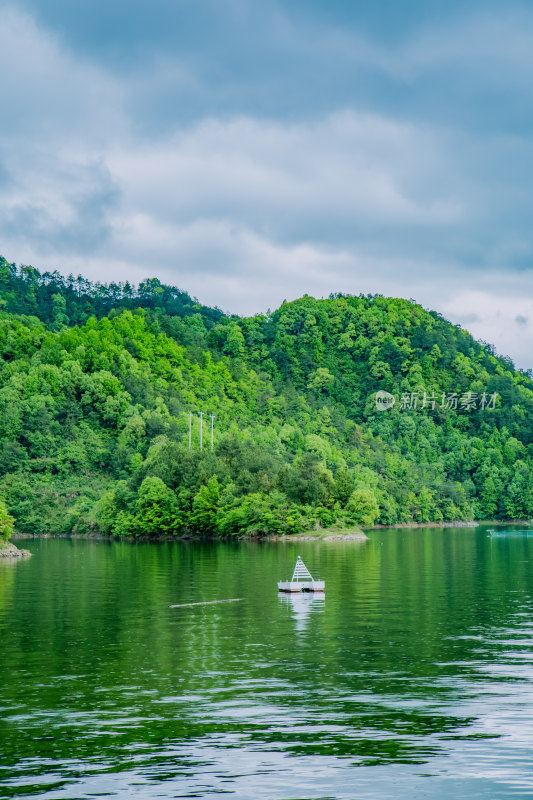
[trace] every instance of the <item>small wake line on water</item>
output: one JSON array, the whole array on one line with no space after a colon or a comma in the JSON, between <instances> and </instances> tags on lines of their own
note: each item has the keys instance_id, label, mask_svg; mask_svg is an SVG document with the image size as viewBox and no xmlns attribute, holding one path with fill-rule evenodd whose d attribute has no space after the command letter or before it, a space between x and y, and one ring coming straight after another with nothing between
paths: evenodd
<instances>
[{"instance_id":1,"label":"small wake line on water","mask_svg":"<svg viewBox=\"0 0 533 800\"><path fill-rule=\"evenodd\" d=\"M169 605L169 608L177 608L195 606L207 605L214 604L235 602L242 601L244 598L233 598L231 599L227 599L207 601L195 602L191 603L173 604Z\"/></svg>"}]
</instances>

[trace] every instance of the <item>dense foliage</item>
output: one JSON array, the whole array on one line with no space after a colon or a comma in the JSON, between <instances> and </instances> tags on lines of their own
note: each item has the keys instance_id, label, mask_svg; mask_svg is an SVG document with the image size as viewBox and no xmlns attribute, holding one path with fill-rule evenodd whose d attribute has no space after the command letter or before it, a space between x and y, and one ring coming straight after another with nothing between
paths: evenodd
<instances>
[{"instance_id":1,"label":"dense foliage","mask_svg":"<svg viewBox=\"0 0 533 800\"><path fill-rule=\"evenodd\" d=\"M7 541L10 537L13 531L15 519L10 515L4 502L0 500L0 543Z\"/></svg>"},{"instance_id":2,"label":"dense foliage","mask_svg":"<svg viewBox=\"0 0 533 800\"><path fill-rule=\"evenodd\" d=\"M0 493L20 530L31 532L101 531L118 535L205 533L223 534L293 532L321 526L533 516L533 380L460 328L413 303L379 296L334 296L322 301L306 296L271 313L243 319L201 306L184 293L151 279L134 288L127 284L98 285L0 261ZM393 408L378 412L375 400L378 389L396 396ZM199 411L204 412L203 449L199 448ZM213 452L210 448L210 414L215 414ZM194 414L189 450L189 415Z\"/></svg>"},{"instance_id":3,"label":"dense foliage","mask_svg":"<svg viewBox=\"0 0 533 800\"><path fill-rule=\"evenodd\" d=\"M77 279L71 274L66 278L56 271L43 273L31 266L17 266L0 257L0 305L5 310L16 314L35 315L52 330L59 330L66 325L84 324L92 315L98 318L106 315L111 309L135 309L139 307L163 310L167 314L185 316L201 314L208 323L221 319L222 313L219 309L203 306L183 291L163 284L156 278L148 279L135 286L128 282L110 283L91 282L78 275Z\"/></svg>"}]
</instances>

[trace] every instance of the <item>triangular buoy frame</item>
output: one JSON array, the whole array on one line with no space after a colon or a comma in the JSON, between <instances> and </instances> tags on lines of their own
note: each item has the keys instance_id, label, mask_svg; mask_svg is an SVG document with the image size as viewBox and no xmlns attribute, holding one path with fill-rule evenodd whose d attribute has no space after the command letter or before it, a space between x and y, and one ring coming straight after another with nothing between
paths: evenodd
<instances>
[{"instance_id":1,"label":"triangular buoy frame","mask_svg":"<svg viewBox=\"0 0 533 800\"><path fill-rule=\"evenodd\" d=\"M308 581L314 581L309 571L302 560L300 555L298 555L295 567L291 581L297 581L301 580Z\"/></svg>"},{"instance_id":2,"label":"triangular buoy frame","mask_svg":"<svg viewBox=\"0 0 533 800\"><path fill-rule=\"evenodd\" d=\"M291 581L278 581L278 591L285 592L325 592L325 581L314 579L302 560L300 555L298 555Z\"/></svg>"}]
</instances>

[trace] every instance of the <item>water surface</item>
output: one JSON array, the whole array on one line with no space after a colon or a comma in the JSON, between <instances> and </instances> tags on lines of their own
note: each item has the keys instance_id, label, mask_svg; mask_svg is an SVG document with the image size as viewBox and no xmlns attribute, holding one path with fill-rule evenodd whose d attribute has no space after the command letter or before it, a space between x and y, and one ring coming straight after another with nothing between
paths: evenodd
<instances>
[{"instance_id":1,"label":"water surface","mask_svg":"<svg viewBox=\"0 0 533 800\"><path fill-rule=\"evenodd\" d=\"M138 544L61 540L28 541L34 558L15 564L0 564L0 797L56 800L99 797L170 798L227 796L239 800L294 800L390 798L509 798L533 796L533 606L533 536L510 532L492 537L480 529L373 531L368 542L300 543ZM277 596L276 581L288 577L299 552L314 575L326 579L326 596ZM169 609L170 604L239 597L241 602Z\"/></svg>"}]
</instances>

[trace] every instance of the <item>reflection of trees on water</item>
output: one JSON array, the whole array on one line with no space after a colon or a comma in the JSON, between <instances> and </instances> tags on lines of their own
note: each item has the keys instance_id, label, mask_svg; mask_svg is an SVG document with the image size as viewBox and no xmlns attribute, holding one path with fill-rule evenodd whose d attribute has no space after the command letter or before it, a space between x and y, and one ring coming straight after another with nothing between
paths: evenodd
<instances>
[{"instance_id":1,"label":"reflection of trees on water","mask_svg":"<svg viewBox=\"0 0 533 800\"><path fill-rule=\"evenodd\" d=\"M474 721L461 713L456 701L463 692L475 692L481 663L496 663L504 646L493 634L502 627L518 628L520 612L533 594L529 556L533 543L529 537L491 540L473 530L376 531L363 547L332 543L234 543L144 544L44 541L35 546L36 554L24 567L0 574L0 622L9 626L1 631L0 674L24 675L24 681L8 681L3 689L5 705L28 710L28 718L13 722L3 744L4 763L36 756L64 759L104 752L121 765L127 748L150 744L157 755L161 743L182 743L234 736L295 755L346 755L363 764L424 760L441 750L439 735L461 735ZM327 581L327 596L308 594L278 596L277 583L298 554ZM209 600L242 596L242 603L169 609L169 604Z\"/></svg>"},{"instance_id":2,"label":"reflection of trees on water","mask_svg":"<svg viewBox=\"0 0 533 800\"><path fill-rule=\"evenodd\" d=\"M0 559L0 615L11 603L12 594L15 575L15 569L18 563L3 563L5 559Z\"/></svg>"}]
</instances>

